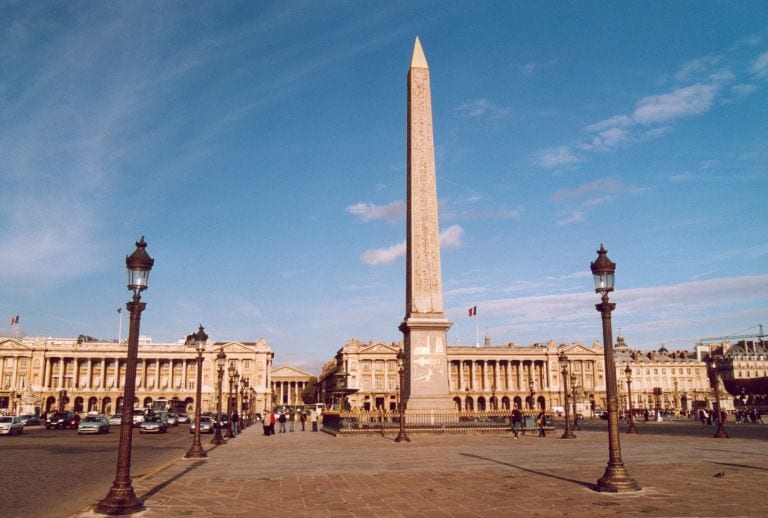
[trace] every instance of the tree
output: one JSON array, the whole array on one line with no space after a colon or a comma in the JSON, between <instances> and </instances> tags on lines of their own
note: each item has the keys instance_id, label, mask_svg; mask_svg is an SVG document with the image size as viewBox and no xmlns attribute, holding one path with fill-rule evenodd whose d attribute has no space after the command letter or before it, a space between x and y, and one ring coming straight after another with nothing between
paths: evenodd
<instances>
[{"instance_id":1,"label":"tree","mask_svg":"<svg viewBox=\"0 0 768 518\"><path fill-rule=\"evenodd\" d=\"M316 403L318 379L312 375L308 381L301 393L300 397L305 404L312 404Z\"/></svg>"}]
</instances>

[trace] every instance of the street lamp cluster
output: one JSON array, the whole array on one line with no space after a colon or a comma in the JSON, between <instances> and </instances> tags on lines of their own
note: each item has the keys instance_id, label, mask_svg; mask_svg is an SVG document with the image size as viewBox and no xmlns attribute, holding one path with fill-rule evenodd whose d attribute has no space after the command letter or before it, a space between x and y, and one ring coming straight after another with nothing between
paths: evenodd
<instances>
[{"instance_id":1,"label":"street lamp cluster","mask_svg":"<svg viewBox=\"0 0 768 518\"><path fill-rule=\"evenodd\" d=\"M565 427L563 435L560 437L563 439L575 439L576 436L571 429L570 424L568 397L568 370L569 362L565 351L561 351L558 357L559 362L563 379L564 406L565 416Z\"/></svg>"}]
</instances>

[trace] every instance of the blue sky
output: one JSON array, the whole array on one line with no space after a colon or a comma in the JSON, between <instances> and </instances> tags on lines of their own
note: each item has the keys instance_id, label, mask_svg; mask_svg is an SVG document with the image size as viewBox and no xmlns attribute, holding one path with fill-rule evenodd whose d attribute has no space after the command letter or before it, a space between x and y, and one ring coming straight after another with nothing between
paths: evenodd
<instances>
[{"instance_id":1,"label":"blue sky","mask_svg":"<svg viewBox=\"0 0 768 518\"><path fill-rule=\"evenodd\" d=\"M389 342L402 339L397 327L404 315L405 81L415 36L420 36L431 70L440 216L444 297L451 343L472 344L487 331L495 343L591 342L602 337L589 266L602 242L617 265L614 325L638 349L690 348L699 338L751 331L768 322L768 7L765 2L66 2L0 2L0 294L0 334L14 334L8 320L17 313L25 336L118 336L117 307L128 301L124 260L142 234L155 261L140 331L158 341L180 339L202 322L215 340L269 340L277 361L316 371L349 338ZM477 305L478 317L469 319L466 308Z\"/></svg>"}]
</instances>

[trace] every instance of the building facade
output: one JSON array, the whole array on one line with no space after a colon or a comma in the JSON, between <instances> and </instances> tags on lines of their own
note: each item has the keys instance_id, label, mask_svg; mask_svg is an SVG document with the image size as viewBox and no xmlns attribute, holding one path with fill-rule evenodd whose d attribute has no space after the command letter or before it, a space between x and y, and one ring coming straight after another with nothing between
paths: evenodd
<instances>
[{"instance_id":1,"label":"building facade","mask_svg":"<svg viewBox=\"0 0 768 518\"><path fill-rule=\"evenodd\" d=\"M273 407L282 406L294 406L304 404L302 394L314 375L290 366L282 366L272 370L270 380Z\"/></svg>"},{"instance_id":2,"label":"building facade","mask_svg":"<svg viewBox=\"0 0 768 518\"><path fill-rule=\"evenodd\" d=\"M41 413L62 409L83 412L116 413L121 407L125 376L127 346L126 342L46 338L0 338L0 413ZM183 401L187 410L193 412L196 393L197 365L198 355L194 347L185 345L183 341L175 343L152 343L150 339L141 339L139 346L134 407L145 408L158 398ZM253 342L219 342L209 341L203 354L201 398L202 411L214 411L216 405L217 375L214 363L216 354L223 350L227 357L223 385L225 399L229 391L228 366L233 365L241 377L249 380L248 394L233 386L240 398L251 402L255 409L267 408L271 403L271 383L270 374L274 354L264 339Z\"/></svg>"},{"instance_id":3,"label":"building facade","mask_svg":"<svg viewBox=\"0 0 768 518\"><path fill-rule=\"evenodd\" d=\"M563 409L565 404L563 375L558 358L561 351L567 355L569 406L576 397L577 411L585 415L607 407L606 398L604 353L602 345L596 342L588 346L580 343L558 344L554 341L522 347L512 343L494 346L487 335L483 346L448 346L447 353L450 393L455 410L476 411L517 408L526 409ZM706 363L686 351L670 352L663 348L658 351L642 352L628 348L623 336L618 336L615 348L616 375L622 409L662 409L677 412L712 406L714 398ZM392 410L396 409L399 386L397 356L402 347L401 343L364 342L354 339L347 342L323 368L318 380L319 401L334 406L343 398L346 407L370 411L381 408ZM631 369L632 397L630 402L625 370L628 365ZM724 409L728 407L729 396L724 392L722 396Z\"/></svg>"}]
</instances>

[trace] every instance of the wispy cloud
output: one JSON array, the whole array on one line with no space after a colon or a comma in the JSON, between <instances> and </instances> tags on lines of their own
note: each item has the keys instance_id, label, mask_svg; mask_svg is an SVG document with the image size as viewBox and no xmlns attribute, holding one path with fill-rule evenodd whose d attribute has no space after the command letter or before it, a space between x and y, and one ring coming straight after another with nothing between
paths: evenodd
<instances>
[{"instance_id":1,"label":"wispy cloud","mask_svg":"<svg viewBox=\"0 0 768 518\"><path fill-rule=\"evenodd\" d=\"M663 122L701 114L709 110L720 87L716 84L698 84L685 87L666 94L648 96L639 100L633 115L633 120L639 123L648 124Z\"/></svg>"},{"instance_id":2,"label":"wispy cloud","mask_svg":"<svg viewBox=\"0 0 768 518\"><path fill-rule=\"evenodd\" d=\"M455 108L459 115L465 118L479 118L491 120L500 119L508 116L512 111L508 109L499 107L487 99L481 98L476 100L468 101Z\"/></svg>"},{"instance_id":3,"label":"wispy cloud","mask_svg":"<svg viewBox=\"0 0 768 518\"><path fill-rule=\"evenodd\" d=\"M614 178L605 178L582 184L572 189L561 189L552 194L551 200L556 203L561 203L572 200L576 198L580 198L595 192L604 193L615 193L621 191L623 188L621 181Z\"/></svg>"},{"instance_id":4,"label":"wispy cloud","mask_svg":"<svg viewBox=\"0 0 768 518\"><path fill-rule=\"evenodd\" d=\"M365 263L371 265L383 265L390 264L404 257L406 253L406 241L388 247L366 250L361 256L361 260ZM439 240L441 248L445 249L460 248L463 244L463 236L464 230L458 225L453 225L440 232Z\"/></svg>"},{"instance_id":5,"label":"wispy cloud","mask_svg":"<svg viewBox=\"0 0 768 518\"><path fill-rule=\"evenodd\" d=\"M750 70L752 74L756 77L761 79L767 77L768 77L768 50L759 55L756 59L752 65Z\"/></svg>"},{"instance_id":6,"label":"wispy cloud","mask_svg":"<svg viewBox=\"0 0 768 518\"><path fill-rule=\"evenodd\" d=\"M530 62L522 64L517 65L517 69L523 76L528 77L533 77L539 74L540 71L552 66L556 64L558 60L551 60L540 62Z\"/></svg>"},{"instance_id":7,"label":"wispy cloud","mask_svg":"<svg viewBox=\"0 0 768 518\"><path fill-rule=\"evenodd\" d=\"M361 202L347 207L345 211L355 216L364 222L379 220L383 220L392 222L401 220L405 217L406 209L405 203L401 201L395 201L385 205L377 205L370 203L365 203Z\"/></svg>"},{"instance_id":8,"label":"wispy cloud","mask_svg":"<svg viewBox=\"0 0 768 518\"><path fill-rule=\"evenodd\" d=\"M566 166L571 166L577 164L583 160L578 156L567 146L560 146L558 147L545 150L539 152L535 160L538 165L544 168L558 168Z\"/></svg>"}]
</instances>

